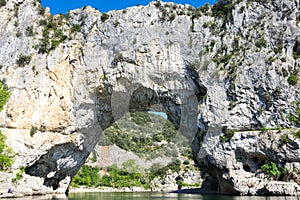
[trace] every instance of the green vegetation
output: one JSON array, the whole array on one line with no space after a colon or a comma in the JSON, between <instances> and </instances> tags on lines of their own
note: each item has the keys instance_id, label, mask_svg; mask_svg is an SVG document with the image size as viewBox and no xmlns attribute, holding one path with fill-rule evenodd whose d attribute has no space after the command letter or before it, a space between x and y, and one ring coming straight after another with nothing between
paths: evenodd
<instances>
[{"instance_id":1,"label":"green vegetation","mask_svg":"<svg viewBox=\"0 0 300 200\"><path fill-rule=\"evenodd\" d=\"M101 21L104 22L109 19L109 15L107 13L103 13L101 17Z\"/></svg>"},{"instance_id":2,"label":"green vegetation","mask_svg":"<svg viewBox=\"0 0 300 200\"><path fill-rule=\"evenodd\" d=\"M272 177L274 177L277 181L278 179L281 175L281 173L276 164L272 162L270 163L272 164L266 164L261 167L262 170L266 172Z\"/></svg>"},{"instance_id":3,"label":"green vegetation","mask_svg":"<svg viewBox=\"0 0 300 200\"><path fill-rule=\"evenodd\" d=\"M0 7L2 7L6 5L6 0L0 0Z\"/></svg>"},{"instance_id":4,"label":"green vegetation","mask_svg":"<svg viewBox=\"0 0 300 200\"><path fill-rule=\"evenodd\" d=\"M102 187L100 186L117 188L130 187L135 187L133 186L142 187L148 189L151 181L156 177L162 178L167 175L168 171L179 172L181 168L181 160L175 160L171 162L166 166L162 167L159 165L154 165L148 170L143 172L135 162L134 160L128 160L122 164L122 168L118 168L116 164L109 167L108 166L107 173L101 176L99 174L100 169L96 167L92 167L84 165L79 171L73 178L71 185L73 187L85 186L88 187Z\"/></svg>"},{"instance_id":5,"label":"green vegetation","mask_svg":"<svg viewBox=\"0 0 300 200\"><path fill-rule=\"evenodd\" d=\"M1 81L0 84L0 111L2 111L4 107L4 106L7 102L10 96L10 92L6 86L5 87Z\"/></svg>"},{"instance_id":6,"label":"green vegetation","mask_svg":"<svg viewBox=\"0 0 300 200\"><path fill-rule=\"evenodd\" d=\"M300 126L300 106L298 102L294 102L293 105L295 110L294 113L290 113L288 117L288 120L294 125L298 127Z\"/></svg>"},{"instance_id":7,"label":"green vegetation","mask_svg":"<svg viewBox=\"0 0 300 200\"><path fill-rule=\"evenodd\" d=\"M26 29L26 34L29 36L33 36L34 34L33 30L33 26L28 26Z\"/></svg>"},{"instance_id":8,"label":"green vegetation","mask_svg":"<svg viewBox=\"0 0 300 200\"><path fill-rule=\"evenodd\" d=\"M291 74L288 78L287 80L290 85L296 85L298 81L298 77L297 74Z\"/></svg>"},{"instance_id":9,"label":"green vegetation","mask_svg":"<svg viewBox=\"0 0 300 200\"><path fill-rule=\"evenodd\" d=\"M277 163L272 162L269 164L264 164L261 168L263 171L267 173L270 177L275 179L276 181L281 180L283 180L283 177L282 176L289 173L289 171L285 166L282 168L279 167L275 164Z\"/></svg>"},{"instance_id":10,"label":"green vegetation","mask_svg":"<svg viewBox=\"0 0 300 200\"><path fill-rule=\"evenodd\" d=\"M99 185L100 178L98 174L99 172L99 168L97 167L92 167L85 165L84 165L73 178L71 185L73 187L83 186L92 187L90 186L98 187Z\"/></svg>"},{"instance_id":11,"label":"green vegetation","mask_svg":"<svg viewBox=\"0 0 300 200\"><path fill-rule=\"evenodd\" d=\"M24 66L29 64L31 60L31 56L27 56L22 54L20 55L19 56L16 62L20 67L24 67Z\"/></svg>"},{"instance_id":12,"label":"green vegetation","mask_svg":"<svg viewBox=\"0 0 300 200\"><path fill-rule=\"evenodd\" d=\"M16 37L18 37L18 38L22 36L23 35L21 31L18 29L17 30Z\"/></svg>"},{"instance_id":13,"label":"green vegetation","mask_svg":"<svg viewBox=\"0 0 300 200\"><path fill-rule=\"evenodd\" d=\"M288 134L283 134L282 136L281 134L280 143L282 146L290 142L290 140L288 136Z\"/></svg>"},{"instance_id":14,"label":"green vegetation","mask_svg":"<svg viewBox=\"0 0 300 200\"><path fill-rule=\"evenodd\" d=\"M255 44L256 46L256 47L260 48L264 47L265 49L267 47L267 43L265 39L262 38L258 40L258 42L257 40Z\"/></svg>"},{"instance_id":15,"label":"green vegetation","mask_svg":"<svg viewBox=\"0 0 300 200\"><path fill-rule=\"evenodd\" d=\"M213 16L219 18L224 19L224 21L228 20L233 21L232 11L235 7L235 3L234 5L233 0L220 0L214 4L212 8L212 12Z\"/></svg>"},{"instance_id":16,"label":"green vegetation","mask_svg":"<svg viewBox=\"0 0 300 200\"><path fill-rule=\"evenodd\" d=\"M113 23L114 25L114 27L116 27L121 23L117 20Z\"/></svg>"},{"instance_id":17,"label":"green vegetation","mask_svg":"<svg viewBox=\"0 0 300 200\"><path fill-rule=\"evenodd\" d=\"M38 5L38 14L42 16L46 15L45 14L45 8L41 5L40 1L37 5Z\"/></svg>"},{"instance_id":18,"label":"green vegetation","mask_svg":"<svg viewBox=\"0 0 300 200\"><path fill-rule=\"evenodd\" d=\"M299 59L300 57L300 53L296 52L293 52L293 55L294 59Z\"/></svg>"},{"instance_id":19,"label":"green vegetation","mask_svg":"<svg viewBox=\"0 0 300 200\"><path fill-rule=\"evenodd\" d=\"M80 32L81 30L81 26L78 24L73 24L71 28L71 32L73 33L74 32Z\"/></svg>"},{"instance_id":20,"label":"green vegetation","mask_svg":"<svg viewBox=\"0 0 300 200\"><path fill-rule=\"evenodd\" d=\"M34 48L38 49L38 52L44 54L42 53L47 53L52 50L54 49L61 43L62 43L69 38L63 33L67 30L62 30L62 26L64 19L64 15L59 15L55 17L52 16L46 19L38 21L40 26L44 26L43 33L42 32L43 37L40 41L39 45L38 45ZM76 27L72 27L71 30L72 30L76 29Z\"/></svg>"},{"instance_id":21,"label":"green vegetation","mask_svg":"<svg viewBox=\"0 0 300 200\"><path fill-rule=\"evenodd\" d=\"M1 171L6 170L10 167L13 161L13 154L11 149L7 146L5 142L6 137L0 130L0 169Z\"/></svg>"},{"instance_id":22,"label":"green vegetation","mask_svg":"<svg viewBox=\"0 0 300 200\"><path fill-rule=\"evenodd\" d=\"M110 143L115 144L124 150L133 152L140 157L150 159L158 156L159 155L173 155L175 158L178 154L178 150L180 153L190 145L185 137L178 133L173 124L169 121L158 115L153 114L146 112L135 112L133 113L128 113L109 128L105 130L103 134ZM172 147L171 148L172 144L176 144L179 149Z\"/></svg>"},{"instance_id":23,"label":"green vegetation","mask_svg":"<svg viewBox=\"0 0 300 200\"><path fill-rule=\"evenodd\" d=\"M215 29L217 25L217 23L213 21L208 21L203 23L203 28L206 28Z\"/></svg>"},{"instance_id":24,"label":"green vegetation","mask_svg":"<svg viewBox=\"0 0 300 200\"><path fill-rule=\"evenodd\" d=\"M220 142L226 142L230 141L230 139L234 136L235 132L235 131L230 129L224 128L223 133L224 134L220 136Z\"/></svg>"},{"instance_id":25,"label":"green vegetation","mask_svg":"<svg viewBox=\"0 0 300 200\"><path fill-rule=\"evenodd\" d=\"M19 182L17 181L20 181L23 177L24 172L25 174L25 168L23 167L21 167L19 172L17 173L15 178L12 179L12 183L16 183L15 184Z\"/></svg>"},{"instance_id":26,"label":"green vegetation","mask_svg":"<svg viewBox=\"0 0 300 200\"><path fill-rule=\"evenodd\" d=\"M295 135L293 136L295 137L299 139L300 139L300 130L299 130L291 134Z\"/></svg>"},{"instance_id":27,"label":"green vegetation","mask_svg":"<svg viewBox=\"0 0 300 200\"><path fill-rule=\"evenodd\" d=\"M38 130L38 128L34 126L32 126L30 132L30 136L32 137Z\"/></svg>"},{"instance_id":28,"label":"green vegetation","mask_svg":"<svg viewBox=\"0 0 300 200\"><path fill-rule=\"evenodd\" d=\"M265 127L260 128L260 131L265 132L265 131L276 130L280 130L278 131L282 130L282 127L280 126L276 126L278 127L271 127L273 128Z\"/></svg>"},{"instance_id":29,"label":"green vegetation","mask_svg":"<svg viewBox=\"0 0 300 200\"><path fill-rule=\"evenodd\" d=\"M11 165L13 161L12 156L13 158L13 154L11 149L7 146L5 142L6 137L0 130L0 170L7 170ZM7 102L10 96L10 91L4 86L2 82L0 82L0 111L2 111L4 106Z\"/></svg>"}]
</instances>

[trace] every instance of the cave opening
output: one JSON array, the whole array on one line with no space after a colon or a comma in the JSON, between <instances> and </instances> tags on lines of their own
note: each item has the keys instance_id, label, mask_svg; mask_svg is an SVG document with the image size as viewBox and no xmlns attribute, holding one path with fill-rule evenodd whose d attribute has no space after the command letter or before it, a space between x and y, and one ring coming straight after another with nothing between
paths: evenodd
<instances>
[{"instance_id":1,"label":"cave opening","mask_svg":"<svg viewBox=\"0 0 300 200\"><path fill-rule=\"evenodd\" d=\"M243 167L243 169L247 172L251 172L251 168L248 164L244 164Z\"/></svg>"}]
</instances>

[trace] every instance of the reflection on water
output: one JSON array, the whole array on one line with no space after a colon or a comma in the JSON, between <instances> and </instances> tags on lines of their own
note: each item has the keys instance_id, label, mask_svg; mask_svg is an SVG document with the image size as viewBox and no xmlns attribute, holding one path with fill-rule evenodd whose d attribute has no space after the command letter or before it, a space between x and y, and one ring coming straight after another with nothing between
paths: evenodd
<instances>
[{"instance_id":1,"label":"reflection on water","mask_svg":"<svg viewBox=\"0 0 300 200\"><path fill-rule=\"evenodd\" d=\"M281 197L276 197L254 196L231 196L211 195L207 195L187 194L165 193L121 193L106 192L102 193L71 193L68 198L64 194L53 195L35 196L31 196L19 198L14 198L14 200L148 200L146 199L157 200L161 199L164 200L188 200L192 199L203 200L300 200L300 197L291 196Z\"/></svg>"},{"instance_id":2,"label":"reflection on water","mask_svg":"<svg viewBox=\"0 0 300 200\"><path fill-rule=\"evenodd\" d=\"M157 199L168 200L188 200L192 199L203 200L300 200L300 197L289 196L287 197L275 197L253 196L234 196L236 197L231 196L211 195L207 195L187 194L165 193L76 193L72 194L70 194L69 199L70 200L100 200L98 199L105 200L127 200L125 199L132 200L145 200L149 199L153 200Z\"/></svg>"},{"instance_id":3,"label":"reflection on water","mask_svg":"<svg viewBox=\"0 0 300 200\"><path fill-rule=\"evenodd\" d=\"M8 198L7 200L9 199L10 200L67 200L69 199L66 195L62 194L56 194L54 195L46 195L38 196L40 195L32 196L26 196L18 198ZM5 198L0 199L2 200L6 200L7 199Z\"/></svg>"}]
</instances>

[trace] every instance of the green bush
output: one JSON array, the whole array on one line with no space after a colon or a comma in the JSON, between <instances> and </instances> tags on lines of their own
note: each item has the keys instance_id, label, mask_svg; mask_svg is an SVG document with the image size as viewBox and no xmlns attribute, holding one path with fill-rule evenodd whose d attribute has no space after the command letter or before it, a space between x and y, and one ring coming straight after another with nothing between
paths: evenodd
<instances>
[{"instance_id":1,"label":"green bush","mask_svg":"<svg viewBox=\"0 0 300 200\"><path fill-rule=\"evenodd\" d=\"M100 177L98 174L100 170L98 167L93 167L85 165L84 165L73 178L71 184L72 187L84 186L89 187L93 187L91 186L98 187L100 182Z\"/></svg>"},{"instance_id":2,"label":"green bush","mask_svg":"<svg viewBox=\"0 0 300 200\"><path fill-rule=\"evenodd\" d=\"M0 170L4 170L8 169L11 165L13 161L12 157L13 157L12 153L13 154L11 149L7 146L5 142L6 136L2 134L1 130L0 133ZM8 100L10 96L10 93L6 87L5 88L1 82L0 83L0 111L1 111Z\"/></svg>"},{"instance_id":3,"label":"green bush","mask_svg":"<svg viewBox=\"0 0 300 200\"><path fill-rule=\"evenodd\" d=\"M28 36L33 36L34 34L33 30L33 26L29 26L26 28L26 32Z\"/></svg>"},{"instance_id":4,"label":"green bush","mask_svg":"<svg viewBox=\"0 0 300 200\"><path fill-rule=\"evenodd\" d=\"M32 137L38 130L38 128L34 126L32 126L30 132L30 136Z\"/></svg>"},{"instance_id":5,"label":"green bush","mask_svg":"<svg viewBox=\"0 0 300 200\"><path fill-rule=\"evenodd\" d=\"M21 54L17 60L16 62L20 67L24 67L24 66L29 64L31 60L31 56L28 56Z\"/></svg>"},{"instance_id":6,"label":"green bush","mask_svg":"<svg viewBox=\"0 0 300 200\"><path fill-rule=\"evenodd\" d=\"M293 74L289 76L287 80L290 85L296 85L298 81L298 76L295 74Z\"/></svg>"},{"instance_id":7,"label":"green bush","mask_svg":"<svg viewBox=\"0 0 300 200\"><path fill-rule=\"evenodd\" d=\"M157 0L155 4L153 5L157 6L155 7L161 9L162 7L161 1L159 0Z\"/></svg>"},{"instance_id":8,"label":"green bush","mask_svg":"<svg viewBox=\"0 0 300 200\"><path fill-rule=\"evenodd\" d=\"M298 102L296 104L295 102L293 106L295 111L293 112L295 113L290 113L288 116L288 120L294 125L298 127L300 126L300 106Z\"/></svg>"},{"instance_id":9,"label":"green bush","mask_svg":"<svg viewBox=\"0 0 300 200\"><path fill-rule=\"evenodd\" d=\"M220 0L213 5L212 9L212 13L215 17L224 19L225 21L228 20L233 20L232 12L235 7L235 5L232 0Z\"/></svg>"},{"instance_id":10,"label":"green bush","mask_svg":"<svg viewBox=\"0 0 300 200\"><path fill-rule=\"evenodd\" d=\"M104 22L109 19L109 15L107 13L103 13L101 17L101 21Z\"/></svg>"},{"instance_id":11,"label":"green bush","mask_svg":"<svg viewBox=\"0 0 300 200\"><path fill-rule=\"evenodd\" d=\"M4 107L4 106L7 102L10 96L10 91L7 89L8 88L4 86L2 82L0 82L0 111L2 111Z\"/></svg>"},{"instance_id":12,"label":"green bush","mask_svg":"<svg viewBox=\"0 0 300 200\"><path fill-rule=\"evenodd\" d=\"M186 160L182 163L185 165L189 165L190 163L190 161L188 160Z\"/></svg>"},{"instance_id":13,"label":"green bush","mask_svg":"<svg viewBox=\"0 0 300 200\"><path fill-rule=\"evenodd\" d=\"M260 48L264 47L265 49L267 47L267 43L265 39L262 38L260 39L255 43L256 47Z\"/></svg>"},{"instance_id":14,"label":"green bush","mask_svg":"<svg viewBox=\"0 0 300 200\"><path fill-rule=\"evenodd\" d=\"M23 167L21 167L19 172L17 174L16 172L16 177L12 179L12 183L18 183L18 181L20 181L23 177L24 172L25 174L25 168Z\"/></svg>"},{"instance_id":15,"label":"green bush","mask_svg":"<svg viewBox=\"0 0 300 200\"><path fill-rule=\"evenodd\" d=\"M224 128L223 133L225 135L221 135L220 138L220 142L224 143L222 142L227 142L234 136L235 132L235 131L230 129Z\"/></svg>"},{"instance_id":16,"label":"green bush","mask_svg":"<svg viewBox=\"0 0 300 200\"><path fill-rule=\"evenodd\" d=\"M6 5L6 0L0 0L0 7L2 7Z\"/></svg>"},{"instance_id":17,"label":"green bush","mask_svg":"<svg viewBox=\"0 0 300 200\"><path fill-rule=\"evenodd\" d=\"M10 167L13 161L12 157L12 150L7 146L5 142L6 138L6 136L2 134L1 130L0 132L0 169L1 171L6 170Z\"/></svg>"},{"instance_id":18,"label":"green bush","mask_svg":"<svg viewBox=\"0 0 300 200\"><path fill-rule=\"evenodd\" d=\"M299 59L300 57L300 53L296 52L293 52L293 55L294 59Z\"/></svg>"},{"instance_id":19,"label":"green bush","mask_svg":"<svg viewBox=\"0 0 300 200\"><path fill-rule=\"evenodd\" d=\"M171 22L172 21L175 20L176 16L176 14L174 13L172 13L169 18Z\"/></svg>"},{"instance_id":20,"label":"green bush","mask_svg":"<svg viewBox=\"0 0 300 200\"><path fill-rule=\"evenodd\" d=\"M264 164L261 168L262 170L268 174L268 175L276 180L280 180L278 179L282 176L281 175L285 174L287 170L285 169L287 168L279 169L278 166L277 167L276 163L272 162L269 164Z\"/></svg>"},{"instance_id":21,"label":"green bush","mask_svg":"<svg viewBox=\"0 0 300 200\"><path fill-rule=\"evenodd\" d=\"M122 164L123 168L118 168L117 165L113 165L108 168L108 174L104 175L101 178L99 175L99 168L95 167L86 166L86 165L82 167L79 171L73 178L71 185L73 187L83 186L90 187L97 187L101 186L117 188L140 186L147 188L149 187L148 181L146 179L140 172L138 166L136 165L134 160L129 160Z\"/></svg>"},{"instance_id":22,"label":"green bush","mask_svg":"<svg viewBox=\"0 0 300 200\"><path fill-rule=\"evenodd\" d=\"M62 14L59 19L55 19L52 17L50 17L44 20L40 20L39 23L41 26L45 26L42 32L43 39L40 39L40 43L34 48L38 49L38 53L47 53L52 50L53 50L61 43L68 39L68 36L64 34L65 33L63 32L68 30L63 30L62 25L64 17ZM72 27L69 29L72 31L77 31L79 27L76 25Z\"/></svg>"},{"instance_id":23,"label":"green bush","mask_svg":"<svg viewBox=\"0 0 300 200\"><path fill-rule=\"evenodd\" d=\"M293 133L293 134L295 137L300 139L300 130L298 131Z\"/></svg>"}]
</instances>

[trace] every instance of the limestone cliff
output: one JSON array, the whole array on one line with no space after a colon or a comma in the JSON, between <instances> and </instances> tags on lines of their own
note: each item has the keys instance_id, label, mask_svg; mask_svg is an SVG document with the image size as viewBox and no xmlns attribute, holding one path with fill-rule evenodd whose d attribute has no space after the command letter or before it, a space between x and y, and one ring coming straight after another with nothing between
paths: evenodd
<instances>
[{"instance_id":1,"label":"limestone cliff","mask_svg":"<svg viewBox=\"0 0 300 200\"><path fill-rule=\"evenodd\" d=\"M220 192L242 193L247 194L247 189L236 188L234 181L222 188L223 181L230 177L235 181L239 173L224 173L231 169L228 164L213 162L215 155L223 151L217 138L222 134L223 127L234 130L245 130L279 126L285 128L294 127L286 117L295 110L292 102L299 101L299 86L297 82L299 46L298 38L299 34L299 1L262 0L258 1L247 0L221 1L212 7L208 6L196 9L187 5L178 5L170 3L154 2L146 6L139 6L120 11L102 13L90 7L70 11L66 16L60 15L51 16L48 9L44 10L37 0L9 0L1 4L0 29L0 80L6 84L11 91L11 96L4 110L0 115L0 124L9 144L16 154L14 163L11 170L17 173L20 167L25 167L25 173L20 181L27 182L26 189L27 194L43 193L58 189L65 190L70 179L78 170L95 146L103 130L128 112L148 110L165 112L170 120L181 133L191 140L195 137L194 144L194 151L197 161L215 172L213 177ZM278 162L299 163L298 147L291 150L296 156L278 158L274 152L268 154L262 151L263 159ZM23 192L23 185L8 182L2 188L12 187ZM239 145L232 145L228 153L237 152L242 137L235 136ZM0 178L10 180L15 175L3 173ZM277 136L267 138L266 143L276 140ZM295 191L285 193L292 194L299 192L299 186L295 187ZM246 145L241 149L246 152L251 151ZM258 141L259 137L250 137L251 140ZM295 143L299 144L299 140L295 138ZM278 147L270 146L271 150Z\"/></svg>"}]
</instances>

